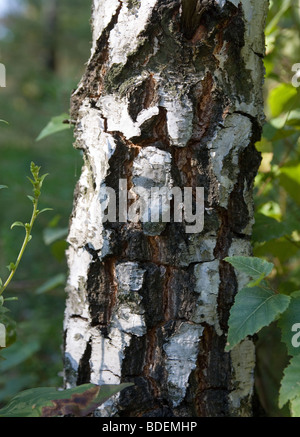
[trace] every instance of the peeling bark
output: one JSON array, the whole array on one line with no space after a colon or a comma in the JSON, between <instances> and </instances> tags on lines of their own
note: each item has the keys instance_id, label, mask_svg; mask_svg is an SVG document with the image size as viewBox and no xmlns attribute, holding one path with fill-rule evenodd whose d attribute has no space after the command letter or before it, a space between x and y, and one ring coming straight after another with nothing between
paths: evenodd
<instances>
[{"instance_id":1,"label":"peeling bark","mask_svg":"<svg viewBox=\"0 0 300 437\"><path fill-rule=\"evenodd\" d=\"M75 192L68 241L69 278L67 288L68 296L65 314L65 387L89 381L99 384L133 381L134 385L108 401L94 413L99 416L252 416L254 346L249 338L230 353L224 352L229 313L235 294L248 278L235 274L232 267L222 259L227 256L251 254L250 238L253 221L252 187L261 158L253 145L261 136L261 126L264 119L262 93L264 42L263 32L268 0L140 0L93 0L93 44L85 75L72 95L71 116L75 121L75 147L82 150L84 163ZM124 200L124 190L120 191L120 180L124 180L129 193L128 210L133 209L141 188L165 188L204 187L204 226L200 233L186 233L186 221L154 222L125 220L118 208ZM116 190L116 222L102 220L101 190L104 186ZM170 203L168 213L173 217L175 201Z\"/></svg>"}]
</instances>

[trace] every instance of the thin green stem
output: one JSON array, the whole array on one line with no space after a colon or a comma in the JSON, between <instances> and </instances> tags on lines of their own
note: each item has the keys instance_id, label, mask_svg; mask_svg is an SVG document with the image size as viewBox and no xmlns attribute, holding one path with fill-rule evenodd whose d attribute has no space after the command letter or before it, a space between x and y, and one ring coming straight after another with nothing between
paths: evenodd
<instances>
[{"instance_id":1,"label":"thin green stem","mask_svg":"<svg viewBox=\"0 0 300 437\"><path fill-rule=\"evenodd\" d=\"M11 281L18 267L23 255L27 245L31 238L31 233L35 220L39 214L52 208L45 208L40 211L37 208L43 182L45 178L48 174L46 174L39 176L40 167L36 166L32 161L30 167L30 168L33 179L28 178L33 186L33 196L26 196L31 200L33 204L33 209L31 218L30 223L26 223L24 224L20 222L16 222L10 227L12 228L15 226L24 226L25 230L25 237L17 258L15 263L10 263L9 267L10 273L4 285L0 284L0 297Z\"/></svg>"},{"instance_id":2,"label":"thin green stem","mask_svg":"<svg viewBox=\"0 0 300 437\"><path fill-rule=\"evenodd\" d=\"M30 222L28 226L25 225L25 232L26 232L24 240L13 268L10 273L7 279L3 285L0 290L0 295L3 295L2 294L7 287L11 281L16 271L21 260L27 245L29 243L32 229L33 227L34 222L37 216L37 212L38 198L35 198L33 204L33 210Z\"/></svg>"}]
</instances>

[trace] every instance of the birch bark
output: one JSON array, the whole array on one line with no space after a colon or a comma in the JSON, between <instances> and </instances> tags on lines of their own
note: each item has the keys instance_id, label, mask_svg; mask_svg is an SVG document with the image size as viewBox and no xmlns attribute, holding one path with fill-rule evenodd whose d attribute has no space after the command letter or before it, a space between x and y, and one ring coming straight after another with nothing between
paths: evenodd
<instances>
[{"instance_id":1,"label":"birch bark","mask_svg":"<svg viewBox=\"0 0 300 437\"><path fill-rule=\"evenodd\" d=\"M83 152L83 168L74 194L74 206L70 222L68 258L69 272L64 328L65 336L64 354L66 387L87 382L102 384L130 381L136 384L104 404L95 414L102 416L252 416L254 358L254 343L249 338L230 353L224 353L229 312L238 288L243 286L245 278L236 275L232 267L222 259L227 256L251 254L250 238L253 221L252 187L261 158L253 146L260 137L264 116L262 95L264 42L263 33L268 0L94 0L92 15L93 43L85 74L72 96L71 116L75 121L75 147ZM118 208L129 192L128 209L134 206L140 188L204 187L204 228L188 234L185 221L149 222L122 221ZM110 206L116 200L116 221L103 221L103 205L100 201L104 186L110 188ZM124 187L119 195L120 179Z\"/></svg>"}]
</instances>

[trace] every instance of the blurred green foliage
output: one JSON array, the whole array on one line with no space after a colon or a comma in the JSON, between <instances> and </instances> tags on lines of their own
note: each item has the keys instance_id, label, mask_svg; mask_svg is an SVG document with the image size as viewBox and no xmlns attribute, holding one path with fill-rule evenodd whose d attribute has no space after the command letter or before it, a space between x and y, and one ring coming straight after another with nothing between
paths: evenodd
<instances>
[{"instance_id":1,"label":"blurred green foliage","mask_svg":"<svg viewBox=\"0 0 300 437\"><path fill-rule=\"evenodd\" d=\"M1 192L0 229L0 266L5 266L10 259L14 259L23 236L9 230L10 224L29 215L31 206L24 201L28 188L23 183L30 161L38 162L49 175L43 195L44 203L55 210L49 215L42 217L35 230L30 249L25 255L12 288L13 294L23 296L17 303L10 303L10 308L17 322L18 339L6 352L6 361L0 362L0 404L20 390L37 386L59 386L61 382L62 362L60 350L62 342L62 325L65 297L62 283L67 269L64 254L66 245L63 239L72 207L73 190L80 171L81 158L72 146L72 130L68 129L36 142L36 138L53 117L68 112L70 95L82 75L90 50L90 1L72 0L46 0L19 0L19 8L0 20L0 60L7 68L7 87L0 90L1 98L0 118L8 121L9 125L1 124L0 161L0 183L10 188ZM254 255L271 261L275 266L271 280L273 288L289 295L300 288L300 139L300 88L293 86L293 65L300 62L300 0L271 0L266 30L267 55L265 59L266 77L265 84L266 120L262 140L256 145L263 158L255 186L256 221L253 232ZM257 346L256 389L265 414L270 417L290 415L287 406L280 410L278 406L278 395L284 369L290 359L286 346L282 343L280 329L275 323L259 332Z\"/></svg>"},{"instance_id":2,"label":"blurred green foliage","mask_svg":"<svg viewBox=\"0 0 300 437\"><path fill-rule=\"evenodd\" d=\"M0 88L1 109L0 117L10 124L1 123L0 158L0 183L9 187L1 191L0 222L0 276L7 276L6 265L17 256L23 237L22 228L9 229L15 220L29 221L32 204L25 196L30 193L30 183L25 182L31 160L37 162L48 175L40 207L50 207L54 210L41 216L35 226L32 239L7 294L20 297L17 302L8 302L7 306L17 323L17 342L0 353L6 360L0 361L0 406L21 390L39 386L62 386L62 361L61 348L65 297L63 279L67 269L64 253L66 246L64 239L72 207L73 191L81 168L81 155L72 147L73 137L71 128L36 141L39 134L53 117L69 112L70 95L82 76L90 50L90 29L91 1L71 0L19 0L9 14L0 17L0 62L6 66L6 88ZM45 240L43 235L52 231L52 242ZM15 3L7 1L7 5ZM57 238L53 238L56 231Z\"/></svg>"},{"instance_id":3,"label":"blurred green foliage","mask_svg":"<svg viewBox=\"0 0 300 437\"><path fill-rule=\"evenodd\" d=\"M266 29L266 55L265 62L266 73L265 84L265 112L267 117L262 139L256 146L262 154L262 163L256 180L255 209L256 222L253 231L254 255L272 261L275 266L271 279L272 288L287 295L300 289L300 144L300 87L294 85L300 85L300 77L292 83L295 72L293 65L300 62L300 0L271 0ZM267 416L276 417L291 415L288 408L279 409L278 404L279 389L284 370L290 359L287 348L283 343L281 333L275 322L258 334L257 353L256 386L260 401Z\"/></svg>"}]
</instances>

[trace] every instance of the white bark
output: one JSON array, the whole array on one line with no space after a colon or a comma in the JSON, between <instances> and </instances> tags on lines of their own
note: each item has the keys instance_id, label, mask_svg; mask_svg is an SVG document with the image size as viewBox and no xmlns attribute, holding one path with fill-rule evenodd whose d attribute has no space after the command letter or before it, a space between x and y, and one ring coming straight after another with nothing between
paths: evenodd
<instances>
[{"instance_id":1,"label":"white bark","mask_svg":"<svg viewBox=\"0 0 300 437\"><path fill-rule=\"evenodd\" d=\"M241 176L241 156L253 147L254 132L263 121L262 89L263 67L261 58L264 52L263 30L267 4L265 0L221 0L208 2L207 13L226 14L234 21L238 16L245 29L235 29L243 45L237 51L248 84L238 83L231 52L235 43L224 29L216 34L213 47L205 45L215 30L199 20L198 27L183 50L178 28L183 10L180 0L166 2L174 13L168 15L169 23L156 26L155 20L167 15L166 8L160 0L93 0L93 37L91 54L85 75L74 94L76 125L76 147L83 151L84 163L76 190L74 206L70 224L68 258L69 269L68 292L64 329L65 334L66 387L78 384L78 375L84 365L89 368L90 381L97 384L117 383L131 376L123 374L126 354L134 342L140 341L146 349L140 375L157 395L177 415L190 415L187 399L198 394L197 383L204 394L199 396L198 414L213 414L214 407L207 406L214 377L206 374L214 365L215 356L205 348L226 341L226 316L234 290L227 291L226 278L235 279L233 271L225 268L222 259L225 255L251 254L251 246L248 240L253 220L251 182L255 173ZM134 194L137 187L175 187L174 166L178 169L183 185L190 186L200 180L207 181L205 209L206 225L202 233L173 236L175 250L171 250L169 227L162 223L127 224L126 233L136 229L148 245L149 258L132 258L130 246L119 259L116 250L115 229L102 223L100 193L113 175L113 161L118 155L121 142L132 157L123 157L122 166L131 161L126 171L130 192ZM251 400L253 389L254 345L247 339L228 356L228 404L225 409L227 415L251 415ZM164 312L163 319L153 325L147 315L154 298L146 293L156 291L149 282L154 271L158 281L164 281L158 305ZM91 299L98 300L95 286L90 297L90 282L97 277L99 288L109 295L105 301L101 297L99 311L106 312L105 320L100 317L98 325L91 311ZM98 411L98 415L112 415L120 410L118 396L108 402ZM169 52L163 41L174 34L174 44L169 50L182 50L182 61L177 52ZM198 143L199 151L191 158L184 154L190 144ZM239 215L235 202L243 202L240 224L228 223ZM155 123L156 140L146 140L150 123ZM158 363L162 363L166 387L160 387ZM144 87L141 105L133 99L134 92ZM201 58L207 49L211 51L212 65L205 65L206 58ZM150 49L145 49L151 26L154 32ZM245 278L238 276L235 288L242 286ZM163 122L165 113L164 133L159 129ZM105 270L97 276L101 264ZM222 392L222 384L217 382L217 388ZM221 368L220 379L226 379ZM175 286L181 279L185 285ZM155 410L155 394L151 401ZM219 104L214 98L221 96ZM105 277L108 285L102 285Z\"/></svg>"}]
</instances>

